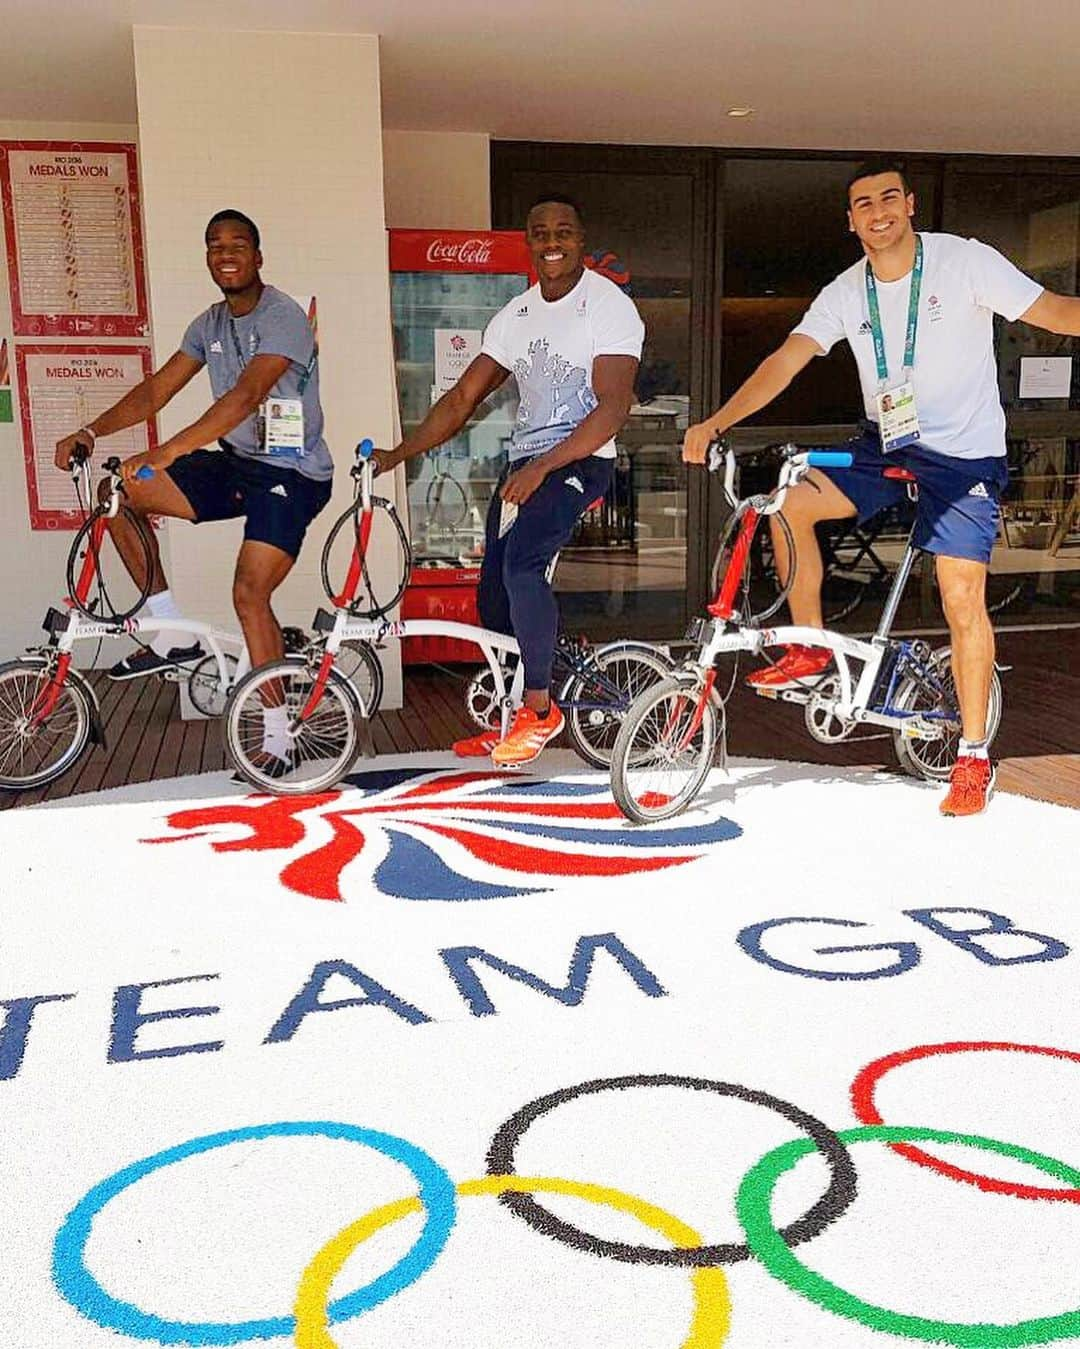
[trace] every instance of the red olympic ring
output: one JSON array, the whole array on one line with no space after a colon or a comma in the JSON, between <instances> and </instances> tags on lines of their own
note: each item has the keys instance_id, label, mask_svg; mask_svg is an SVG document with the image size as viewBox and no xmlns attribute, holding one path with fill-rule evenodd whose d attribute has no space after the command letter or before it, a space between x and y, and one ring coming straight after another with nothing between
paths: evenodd
<instances>
[{"instance_id":1,"label":"red olympic ring","mask_svg":"<svg viewBox=\"0 0 1080 1349\"><path fill-rule=\"evenodd\" d=\"M883 1057L862 1068L851 1085L850 1094L855 1115L861 1123L874 1126L885 1123L873 1100L878 1081L893 1069L921 1059L949 1054L990 1051L1014 1052L1041 1055L1080 1063L1080 1053L1052 1047L1002 1042L949 1042L912 1047ZM1002 1194L1020 1198L1080 1203L1080 1189L1035 1186L1001 1179L966 1170L933 1156L914 1146L898 1143L890 1145L894 1151L911 1161L960 1182L972 1185L985 1192Z\"/></svg>"}]
</instances>

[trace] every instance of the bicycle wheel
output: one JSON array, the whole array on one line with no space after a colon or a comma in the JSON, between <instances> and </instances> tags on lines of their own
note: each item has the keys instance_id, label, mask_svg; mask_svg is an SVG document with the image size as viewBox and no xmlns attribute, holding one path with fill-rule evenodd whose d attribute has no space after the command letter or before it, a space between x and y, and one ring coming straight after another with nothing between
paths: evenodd
<instances>
[{"instance_id":1,"label":"bicycle wheel","mask_svg":"<svg viewBox=\"0 0 1080 1349\"><path fill-rule=\"evenodd\" d=\"M786 585L780 585L776 570L770 529L765 521L759 524L745 562L735 604L744 625L754 627L762 625L777 613L787 598L796 572L793 566ZM710 582L711 593L715 598L732 560L732 555L745 512L745 508L735 511L727 522L714 558ZM781 512L769 518L776 520L785 539L789 558L796 558L791 528Z\"/></svg>"},{"instance_id":2,"label":"bicycle wheel","mask_svg":"<svg viewBox=\"0 0 1080 1349\"><path fill-rule=\"evenodd\" d=\"M894 746L897 759L907 773L928 781L947 781L956 759L961 730L960 716L951 664L951 648L943 647L933 652L926 663L926 675L912 674L902 680L895 697L894 706L906 712L923 714L930 723L942 726L940 738L927 739L905 736L901 729L894 733ZM996 669L992 674L986 725L988 743L994 739L1000 724L1003 702L1001 683Z\"/></svg>"},{"instance_id":3,"label":"bicycle wheel","mask_svg":"<svg viewBox=\"0 0 1080 1349\"><path fill-rule=\"evenodd\" d=\"M409 582L412 564L412 553L404 527L393 503L381 497L373 497L370 527L365 546L361 547L362 504L359 498L334 524L324 546L321 561L321 578L326 595L333 604L349 572L354 553L360 556L359 578L355 598L349 606L350 614L367 618L383 617L399 603ZM339 578L336 586L331 579L332 574Z\"/></svg>"},{"instance_id":4,"label":"bicycle wheel","mask_svg":"<svg viewBox=\"0 0 1080 1349\"><path fill-rule=\"evenodd\" d=\"M357 698L347 680L333 668L320 700L312 714L292 732L288 761L264 752L265 710L283 703L288 710L291 725L295 726L314 688L319 667L300 655L255 668L239 682L226 707L224 725L225 746L237 771L258 790L274 794L295 795L329 790L349 771L359 748L357 722L360 712Z\"/></svg>"},{"instance_id":5,"label":"bicycle wheel","mask_svg":"<svg viewBox=\"0 0 1080 1349\"><path fill-rule=\"evenodd\" d=\"M611 765L612 790L619 807L630 820L641 824L666 819L683 811L700 790L710 770L717 739L718 715L710 697L699 710L704 685L693 679L673 673L646 689L632 704L615 740Z\"/></svg>"},{"instance_id":6,"label":"bicycle wheel","mask_svg":"<svg viewBox=\"0 0 1080 1349\"><path fill-rule=\"evenodd\" d=\"M224 661L227 678L223 685L217 659L213 654L207 655L192 668L187 680L188 693L193 706L206 717L216 718L222 715L227 702L230 690L234 682L238 662L236 657L229 653L224 653Z\"/></svg>"},{"instance_id":7,"label":"bicycle wheel","mask_svg":"<svg viewBox=\"0 0 1080 1349\"><path fill-rule=\"evenodd\" d=\"M465 490L459 480L451 474L443 473L434 477L428 485L425 501L428 523L439 528L453 530L459 528L468 517L469 503Z\"/></svg>"},{"instance_id":8,"label":"bicycle wheel","mask_svg":"<svg viewBox=\"0 0 1080 1349\"><path fill-rule=\"evenodd\" d=\"M68 554L66 573L68 593L73 604L83 616L93 621L124 621L135 616L149 597L154 572L154 551L144 521L126 506L121 506L118 515L131 527L134 545L141 553L143 581L141 585L133 580L113 548L97 548L95 594L82 601L76 595L78 577L88 553L95 549L94 532L97 522L106 516L105 508L99 505L87 518L75 536Z\"/></svg>"},{"instance_id":9,"label":"bicycle wheel","mask_svg":"<svg viewBox=\"0 0 1080 1349\"><path fill-rule=\"evenodd\" d=\"M663 652L646 644L622 641L600 646L587 655L585 671L573 676L564 684L558 702L565 716L569 738L580 757L595 768L606 768L610 766L616 738L629 707L644 690L672 671L672 662Z\"/></svg>"},{"instance_id":10,"label":"bicycle wheel","mask_svg":"<svg viewBox=\"0 0 1080 1349\"><path fill-rule=\"evenodd\" d=\"M19 791L47 785L61 776L82 756L90 738L92 719L88 695L75 679L67 679L61 687L55 703L46 717L35 723L34 714L42 706L54 669L43 659L25 658L0 665L0 788Z\"/></svg>"},{"instance_id":11,"label":"bicycle wheel","mask_svg":"<svg viewBox=\"0 0 1080 1349\"><path fill-rule=\"evenodd\" d=\"M376 715L381 705L384 687L384 680L380 662L375 651L369 643L358 640L347 640L342 643L335 659L335 668L349 683L361 706L361 714L369 720Z\"/></svg>"}]
</instances>

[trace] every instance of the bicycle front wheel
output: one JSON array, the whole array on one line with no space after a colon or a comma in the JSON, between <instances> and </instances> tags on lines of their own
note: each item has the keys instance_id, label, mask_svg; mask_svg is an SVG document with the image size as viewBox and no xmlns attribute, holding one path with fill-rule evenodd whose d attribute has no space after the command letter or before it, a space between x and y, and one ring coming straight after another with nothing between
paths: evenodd
<instances>
[{"instance_id":1,"label":"bicycle front wheel","mask_svg":"<svg viewBox=\"0 0 1080 1349\"><path fill-rule=\"evenodd\" d=\"M298 655L255 668L238 683L225 710L224 737L228 755L240 775L258 790L283 796L328 791L347 774L357 755L359 744L357 724L360 714L359 704L347 680L333 668L316 707L302 723L299 719L314 690L319 667ZM268 734L269 712L285 705L290 723L289 749L284 759L266 747L274 742Z\"/></svg>"},{"instance_id":2,"label":"bicycle front wheel","mask_svg":"<svg viewBox=\"0 0 1080 1349\"><path fill-rule=\"evenodd\" d=\"M594 767L605 769L610 766L618 732L631 705L644 690L671 672L673 663L662 651L646 644L622 641L598 647L588 655L583 672L571 677L563 687L559 701L565 716L568 735L580 757Z\"/></svg>"},{"instance_id":3,"label":"bicycle front wheel","mask_svg":"<svg viewBox=\"0 0 1080 1349\"><path fill-rule=\"evenodd\" d=\"M54 671L46 661L27 658L0 665L0 788L18 792L44 786L58 779L81 757L89 741L92 723L89 701L82 687L72 679L64 680L47 715L40 715L50 696L49 687Z\"/></svg>"},{"instance_id":4,"label":"bicycle front wheel","mask_svg":"<svg viewBox=\"0 0 1080 1349\"><path fill-rule=\"evenodd\" d=\"M646 689L631 706L615 740L611 766L611 784L616 801L626 817L639 824L668 819L684 810L699 792L712 766L718 731L718 715L702 682L671 674Z\"/></svg>"}]
</instances>

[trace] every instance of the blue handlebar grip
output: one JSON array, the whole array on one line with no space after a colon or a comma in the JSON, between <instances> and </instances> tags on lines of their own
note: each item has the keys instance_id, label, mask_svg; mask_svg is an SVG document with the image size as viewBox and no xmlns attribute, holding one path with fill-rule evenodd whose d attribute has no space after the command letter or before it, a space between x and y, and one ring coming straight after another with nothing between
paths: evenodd
<instances>
[{"instance_id":1,"label":"blue handlebar grip","mask_svg":"<svg viewBox=\"0 0 1080 1349\"><path fill-rule=\"evenodd\" d=\"M810 466L822 468L850 468L853 463L853 456L850 452L836 451L823 451L813 450L808 452L807 461Z\"/></svg>"},{"instance_id":2,"label":"blue handlebar grip","mask_svg":"<svg viewBox=\"0 0 1080 1349\"><path fill-rule=\"evenodd\" d=\"M373 441L369 438L365 438L356 446L356 457L366 460L370 458L374 451L375 447Z\"/></svg>"},{"instance_id":3,"label":"blue handlebar grip","mask_svg":"<svg viewBox=\"0 0 1080 1349\"><path fill-rule=\"evenodd\" d=\"M136 479L143 480L149 480L155 476L155 470L148 465L143 465L135 474Z\"/></svg>"}]
</instances>

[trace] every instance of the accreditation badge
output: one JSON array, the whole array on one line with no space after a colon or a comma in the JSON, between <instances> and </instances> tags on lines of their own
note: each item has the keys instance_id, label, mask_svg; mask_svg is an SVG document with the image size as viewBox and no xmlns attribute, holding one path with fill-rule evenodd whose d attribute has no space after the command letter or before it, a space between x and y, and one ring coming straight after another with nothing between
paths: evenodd
<instances>
[{"instance_id":1,"label":"accreditation badge","mask_svg":"<svg viewBox=\"0 0 1080 1349\"><path fill-rule=\"evenodd\" d=\"M261 410L263 426L262 448L265 455L277 455L304 456L303 403L301 399L279 398L272 397L264 403Z\"/></svg>"},{"instance_id":2,"label":"accreditation badge","mask_svg":"<svg viewBox=\"0 0 1080 1349\"><path fill-rule=\"evenodd\" d=\"M879 428L883 451L888 452L897 450L918 441L920 431L913 384L909 381L879 393L876 398Z\"/></svg>"}]
</instances>

